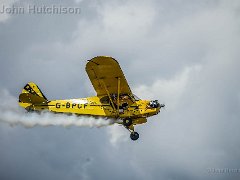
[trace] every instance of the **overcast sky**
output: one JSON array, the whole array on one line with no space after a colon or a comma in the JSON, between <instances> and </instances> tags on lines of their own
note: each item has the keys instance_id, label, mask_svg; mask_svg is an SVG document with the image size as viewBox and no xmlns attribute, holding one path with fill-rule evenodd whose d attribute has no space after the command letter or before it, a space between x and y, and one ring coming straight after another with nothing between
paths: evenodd
<instances>
[{"instance_id":1,"label":"overcast sky","mask_svg":"<svg viewBox=\"0 0 240 180\"><path fill-rule=\"evenodd\" d=\"M25 14L16 14L0 13L0 87L1 113L7 108L16 107L18 96L23 86L30 81L36 82L48 99L61 99L93 96L95 93L85 71L85 65L88 59L98 55L112 56L118 60L133 92L143 99L157 99L166 106L159 115L149 118L147 124L135 127L140 135L139 141L134 142L129 139L129 132L120 126L114 126L98 128L76 127L67 128L56 126L27 128L20 126L12 126L0 121L0 180L38 180L47 179L72 180L81 179L85 180L98 179L153 179L175 180L200 179L229 179L235 180L240 178L240 142L239 138L240 116L240 50L240 0L203 0L199 1L181 0L118 0L110 1L90 0L60 1L0 0L0 12L4 7L25 7ZM29 6L50 6L77 7L81 9L81 14L31 14L27 12ZM238 172L219 172L218 169L238 169Z\"/></svg>"}]
</instances>

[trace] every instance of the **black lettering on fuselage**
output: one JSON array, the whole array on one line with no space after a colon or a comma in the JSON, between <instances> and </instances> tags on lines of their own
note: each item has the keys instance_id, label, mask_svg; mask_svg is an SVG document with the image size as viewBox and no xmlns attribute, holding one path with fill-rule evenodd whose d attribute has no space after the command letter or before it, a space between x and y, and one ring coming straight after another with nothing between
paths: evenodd
<instances>
[{"instance_id":1,"label":"black lettering on fuselage","mask_svg":"<svg viewBox=\"0 0 240 180\"><path fill-rule=\"evenodd\" d=\"M73 109L76 105L74 102L72 105L72 107Z\"/></svg>"},{"instance_id":2,"label":"black lettering on fuselage","mask_svg":"<svg viewBox=\"0 0 240 180\"><path fill-rule=\"evenodd\" d=\"M74 108L78 107L76 108L81 109L83 105L85 109L86 105L87 107L87 104L79 104L73 103L71 104L70 102L66 102L66 104L56 103L55 106L57 108L65 107L68 108Z\"/></svg>"},{"instance_id":3,"label":"black lettering on fuselage","mask_svg":"<svg viewBox=\"0 0 240 180\"><path fill-rule=\"evenodd\" d=\"M56 108L60 108L61 106L61 104L60 103L56 103Z\"/></svg>"},{"instance_id":4,"label":"black lettering on fuselage","mask_svg":"<svg viewBox=\"0 0 240 180\"><path fill-rule=\"evenodd\" d=\"M68 101L66 104L66 108L70 108L70 103Z\"/></svg>"}]
</instances>

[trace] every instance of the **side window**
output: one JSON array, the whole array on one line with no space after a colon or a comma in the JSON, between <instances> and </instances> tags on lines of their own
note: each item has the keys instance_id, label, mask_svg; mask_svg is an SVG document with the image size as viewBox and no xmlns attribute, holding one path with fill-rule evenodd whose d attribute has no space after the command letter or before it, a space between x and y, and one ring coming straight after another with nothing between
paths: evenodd
<instances>
[{"instance_id":1,"label":"side window","mask_svg":"<svg viewBox=\"0 0 240 180\"><path fill-rule=\"evenodd\" d=\"M105 96L101 98L100 101L102 104L109 104L110 102L109 97L107 96Z\"/></svg>"}]
</instances>

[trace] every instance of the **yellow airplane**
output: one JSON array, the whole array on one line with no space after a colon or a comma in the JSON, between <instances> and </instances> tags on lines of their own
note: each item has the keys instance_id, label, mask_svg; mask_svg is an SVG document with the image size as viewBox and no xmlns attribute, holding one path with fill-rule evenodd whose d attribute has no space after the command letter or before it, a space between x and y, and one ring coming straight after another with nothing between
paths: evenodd
<instances>
[{"instance_id":1,"label":"yellow airplane","mask_svg":"<svg viewBox=\"0 0 240 180\"><path fill-rule=\"evenodd\" d=\"M61 113L106 117L114 119L114 122L121 124L130 131L130 139L135 140L139 139L139 134L134 130L134 126L138 124L142 124L147 122L147 117L155 115L159 113L161 108L165 106L164 104L159 104L157 100L149 101L151 100L142 100L133 94L121 69L119 63L114 58L105 56L97 56L88 61L86 65L86 71L97 94L97 96L84 98L60 100L48 100L36 84L32 82L27 83L19 96L19 105L29 111L37 111L48 110L52 112Z\"/></svg>"}]
</instances>

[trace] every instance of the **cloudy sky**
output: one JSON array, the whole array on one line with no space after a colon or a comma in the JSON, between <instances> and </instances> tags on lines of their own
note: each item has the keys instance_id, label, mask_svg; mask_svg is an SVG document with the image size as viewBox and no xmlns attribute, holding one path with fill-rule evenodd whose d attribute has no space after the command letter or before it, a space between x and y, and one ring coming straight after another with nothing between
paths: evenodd
<instances>
[{"instance_id":1,"label":"cloudy sky","mask_svg":"<svg viewBox=\"0 0 240 180\"><path fill-rule=\"evenodd\" d=\"M59 99L83 97L96 95L85 71L85 65L88 59L98 55L112 56L118 60L134 93L144 99L159 99L160 103L165 103L166 107L159 115L149 118L147 124L135 127L140 135L139 141L134 142L129 139L129 132L120 126L112 126L99 128L77 127L66 128L58 126L26 128L20 125L12 126L0 121L0 180L33 179L37 180L46 179L72 180L79 179L87 180L96 179L164 179L168 180L189 179L230 179L234 180L240 178L240 142L239 138L240 114L240 51L240 2L236 0L203 0L199 1L181 0L118 0L110 1L90 0L60 1L0 0L0 11L5 7L25 7L25 14L18 14L0 13L0 91L1 109L0 119L4 119L3 114L8 110L16 106L18 95L25 84L30 81L37 83L48 99ZM81 14L31 14L27 12L29 6L53 6L76 7L81 9ZM234 172L230 170L239 170Z\"/></svg>"}]
</instances>

